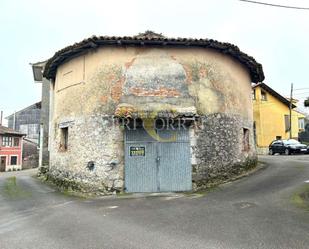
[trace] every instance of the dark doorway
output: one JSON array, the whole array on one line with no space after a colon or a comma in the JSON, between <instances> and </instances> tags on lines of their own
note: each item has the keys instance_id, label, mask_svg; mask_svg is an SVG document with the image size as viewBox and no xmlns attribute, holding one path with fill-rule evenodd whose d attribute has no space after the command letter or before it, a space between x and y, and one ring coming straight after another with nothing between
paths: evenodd
<instances>
[{"instance_id":1,"label":"dark doorway","mask_svg":"<svg viewBox=\"0 0 309 249\"><path fill-rule=\"evenodd\" d=\"M5 156L1 156L0 159L0 172L4 172L6 167L6 157Z\"/></svg>"}]
</instances>

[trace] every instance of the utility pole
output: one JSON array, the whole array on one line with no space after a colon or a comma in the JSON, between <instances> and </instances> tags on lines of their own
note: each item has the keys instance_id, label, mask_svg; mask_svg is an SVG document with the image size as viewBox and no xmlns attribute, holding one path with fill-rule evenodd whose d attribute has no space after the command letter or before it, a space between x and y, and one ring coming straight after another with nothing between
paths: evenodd
<instances>
[{"instance_id":1,"label":"utility pole","mask_svg":"<svg viewBox=\"0 0 309 249\"><path fill-rule=\"evenodd\" d=\"M290 98L290 106L289 104L290 118L289 116L290 120L290 134L289 138L292 139L292 113L293 101L292 103L293 99L293 83L291 83L291 87Z\"/></svg>"}]
</instances>

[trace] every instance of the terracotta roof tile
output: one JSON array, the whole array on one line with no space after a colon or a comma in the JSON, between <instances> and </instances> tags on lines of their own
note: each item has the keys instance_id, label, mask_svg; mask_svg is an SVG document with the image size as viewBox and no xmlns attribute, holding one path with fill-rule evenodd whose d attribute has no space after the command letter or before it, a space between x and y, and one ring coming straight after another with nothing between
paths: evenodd
<instances>
[{"instance_id":1,"label":"terracotta roof tile","mask_svg":"<svg viewBox=\"0 0 309 249\"><path fill-rule=\"evenodd\" d=\"M0 134L3 135L13 135L22 136L26 134L23 134L10 128L0 125Z\"/></svg>"},{"instance_id":2,"label":"terracotta roof tile","mask_svg":"<svg viewBox=\"0 0 309 249\"><path fill-rule=\"evenodd\" d=\"M249 71L251 77L251 81L257 83L263 81L265 77L263 72L262 65L257 62L254 58L240 51L238 47L232 44L218 41L211 39L176 38L168 38L160 34L155 33L151 31L146 31L145 33L141 33L135 36L125 36L121 37L117 36L93 36L82 41L66 47L56 52L54 56L47 61L44 72L44 76L49 79L55 79L57 67L69 59L81 53L99 46L113 45L120 46L118 45L127 46L159 46L182 47L197 47L214 49L221 53L231 56L245 66Z\"/></svg>"}]
</instances>

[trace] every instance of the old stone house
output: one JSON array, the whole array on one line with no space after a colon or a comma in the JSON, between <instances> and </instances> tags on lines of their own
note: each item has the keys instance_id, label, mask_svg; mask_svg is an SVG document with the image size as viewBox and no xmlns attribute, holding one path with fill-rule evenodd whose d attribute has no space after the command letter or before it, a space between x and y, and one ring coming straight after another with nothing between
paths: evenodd
<instances>
[{"instance_id":1,"label":"old stone house","mask_svg":"<svg viewBox=\"0 0 309 249\"><path fill-rule=\"evenodd\" d=\"M58 51L45 65L44 77L51 80L50 165L47 176L60 185L83 191L108 193L114 191L140 192L185 191L202 188L213 183L223 181L255 165L256 161L256 153L253 140L253 117L251 93L251 82L261 82L264 78L262 66L251 57L242 52L234 45L206 39L167 38L151 31L131 37L92 37Z\"/></svg>"}]
</instances>

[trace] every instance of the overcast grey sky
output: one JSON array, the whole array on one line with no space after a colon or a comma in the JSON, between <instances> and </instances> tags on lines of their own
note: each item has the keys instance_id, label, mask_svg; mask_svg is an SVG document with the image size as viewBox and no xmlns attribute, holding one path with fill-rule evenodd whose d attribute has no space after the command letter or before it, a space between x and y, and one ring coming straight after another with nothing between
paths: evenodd
<instances>
[{"instance_id":1,"label":"overcast grey sky","mask_svg":"<svg viewBox=\"0 0 309 249\"><path fill-rule=\"evenodd\" d=\"M309 11L278 8L245 3L237 0L157 0L153 1L139 0L120 0L116 1L90 0L85 1L71 0L0 0L0 50L1 54L0 81L0 110L4 111L6 116L40 100L40 84L33 83L32 72L29 63L44 60L52 56L56 51L92 35L133 35L146 30L152 30L170 37L210 38L235 44L244 52L254 57L258 62L262 63L266 77L265 82L283 95L289 94L290 83L294 82L295 88L309 88L308 74L309 70ZM298 6L309 7L309 0L259 0L265 2ZM300 99L309 96L309 89L296 91L295 97Z\"/></svg>"}]
</instances>

